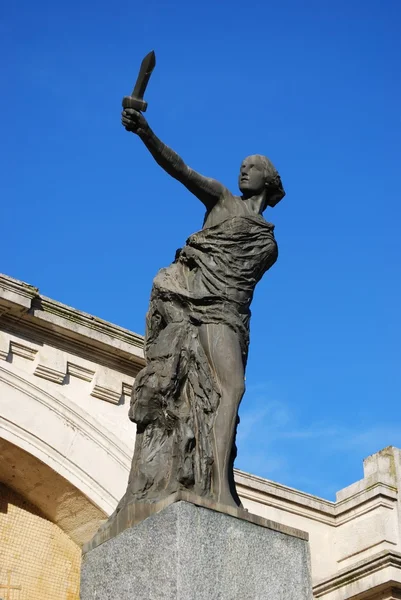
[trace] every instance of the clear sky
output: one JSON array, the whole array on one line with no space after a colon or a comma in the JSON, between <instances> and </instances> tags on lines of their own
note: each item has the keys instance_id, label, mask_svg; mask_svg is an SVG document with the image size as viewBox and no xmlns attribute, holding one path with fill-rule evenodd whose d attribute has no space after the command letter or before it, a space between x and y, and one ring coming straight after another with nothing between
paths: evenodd
<instances>
[{"instance_id":1,"label":"clear sky","mask_svg":"<svg viewBox=\"0 0 401 600\"><path fill-rule=\"evenodd\" d=\"M0 100L1 146L1 272L38 286L43 294L142 334L152 279L160 267L168 265L188 235L201 227L204 206L154 164L139 140L120 126L120 98L130 93L143 55L155 48L158 61L147 91L148 119L155 132L194 168L221 181L236 193L238 166L245 155L256 153L268 154L280 172L288 196L264 216L275 224L280 257L258 286L254 300L246 393L242 404L237 467L332 500L336 491L362 477L362 458L388 445L401 445L401 182L401 3L397 0L293 0L241 2L232 0L117 2L78 0L64 2L23 0L4 4L0 18L1 89Z\"/></svg>"}]
</instances>

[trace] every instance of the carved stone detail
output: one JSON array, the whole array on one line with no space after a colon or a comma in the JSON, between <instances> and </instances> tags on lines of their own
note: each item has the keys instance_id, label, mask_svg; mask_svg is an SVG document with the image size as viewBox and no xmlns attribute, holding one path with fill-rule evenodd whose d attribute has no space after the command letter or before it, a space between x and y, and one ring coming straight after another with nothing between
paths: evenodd
<instances>
[{"instance_id":1,"label":"carved stone detail","mask_svg":"<svg viewBox=\"0 0 401 600\"><path fill-rule=\"evenodd\" d=\"M132 393L133 386L132 385L125 382L123 382L122 385L122 393L123 395L128 397L129 398L131 397Z\"/></svg>"},{"instance_id":2,"label":"carved stone detail","mask_svg":"<svg viewBox=\"0 0 401 600\"><path fill-rule=\"evenodd\" d=\"M63 384L67 371L67 363L65 353L57 349L53 349L49 354L47 349L42 349L39 356L39 361L34 372L35 375L58 384Z\"/></svg>"},{"instance_id":3,"label":"carved stone detail","mask_svg":"<svg viewBox=\"0 0 401 600\"><path fill-rule=\"evenodd\" d=\"M121 397L121 392L116 391L110 388L99 386L101 385L95 385L91 393L91 396L115 404L119 404Z\"/></svg>"},{"instance_id":4,"label":"carved stone detail","mask_svg":"<svg viewBox=\"0 0 401 600\"><path fill-rule=\"evenodd\" d=\"M65 378L65 374L55 369L53 369L42 364L39 364L33 373L37 376L50 381L58 384L62 384Z\"/></svg>"},{"instance_id":5,"label":"carved stone detail","mask_svg":"<svg viewBox=\"0 0 401 600\"><path fill-rule=\"evenodd\" d=\"M32 361L35 360L38 350L33 347L34 346L24 344L11 340L10 345L10 353Z\"/></svg>"},{"instance_id":6,"label":"carved stone detail","mask_svg":"<svg viewBox=\"0 0 401 600\"><path fill-rule=\"evenodd\" d=\"M28 342L22 343L11 338L5 333L0 331L0 360L6 360L11 355L19 356L29 361L38 360L33 372L34 375L60 385L68 384L67 375L77 378L85 382L94 382L91 396L117 405L123 399L130 398L134 377L125 376L123 381L121 377L117 377L110 369L97 365L93 365L93 369L74 362L67 361L66 353L57 349L48 347L36 347Z\"/></svg>"},{"instance_id":7,"label":"carved stone detail","mask_svg":"<svg viewBox=\"0 0 401 600\"><path fill-rule=\"evenodd\" d=\"M95 371L74 363L68 362L67 365L67 374L75 377L87 382L91 382L95 375Z\"/></svg>"}]
</instances>

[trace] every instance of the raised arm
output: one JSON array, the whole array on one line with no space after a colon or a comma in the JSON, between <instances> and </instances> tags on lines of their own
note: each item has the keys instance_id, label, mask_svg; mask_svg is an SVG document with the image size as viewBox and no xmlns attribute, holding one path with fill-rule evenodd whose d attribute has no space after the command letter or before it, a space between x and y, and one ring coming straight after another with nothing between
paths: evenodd
<instances>
[{"instance_id":1,"label":"raised arm","mask_svg":"<svg viewBox=\"0 0 401 600\"><path fill-rule=\"evenodd\" d=\"M122 123L126 130L136 133L141 139L158 164L170 175L179 181L205 205L208 211L214 206L223 193L225 188L222 184L215 180L201 175L187 166L180 156L162 142L154 133L149 126L144 116L139 112L133 109L124 109L122 113Z\"/></svg>"}]
</instances>

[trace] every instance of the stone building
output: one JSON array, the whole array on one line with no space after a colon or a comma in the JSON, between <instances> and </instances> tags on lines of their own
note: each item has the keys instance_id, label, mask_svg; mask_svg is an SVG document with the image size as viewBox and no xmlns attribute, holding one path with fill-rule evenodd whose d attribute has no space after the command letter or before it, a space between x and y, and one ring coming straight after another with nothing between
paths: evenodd
<instances>
[{"instance_id":1,"label":"stone building","mask_svg":"<svg viewBox=\"0 0 401 600\"><path fill-rule=\"evenodd\" d=\"M37 288L5 276L0 276L0 597L5 600L76 600L79 596L80 547L112 511L125 490L134 442L134 428L126 416L133 379L143 365L142 338L138 335L40 295ZM236 471L237 488L245 507L258 515L309 532L314 596L326 600L401 599L401 450L389 447L364 460L364 478L337 493L336 502L331 502L247 473Z\"/></svg>"}]
</instances>

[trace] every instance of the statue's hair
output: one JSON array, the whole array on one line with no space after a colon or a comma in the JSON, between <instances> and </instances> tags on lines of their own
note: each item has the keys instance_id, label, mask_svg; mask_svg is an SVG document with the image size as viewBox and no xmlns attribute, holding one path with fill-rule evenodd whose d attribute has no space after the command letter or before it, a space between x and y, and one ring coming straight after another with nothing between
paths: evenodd
<instances>
[{"instance_id":1,"label":"statue's hair","mask_svg":"<svg viewBox=\"0 0 401 600\"><path fill-rule=\"evenodd\" d=\"M278 172L270 160L266 156L262 155L254 155L253 158L257 158L262 164L264 169L266 182L266 186L268 189L268 193L266 203L263 210L268 206L274 207L285 195L285 193L280 176Z\"/></svg>"}]
</instances>

